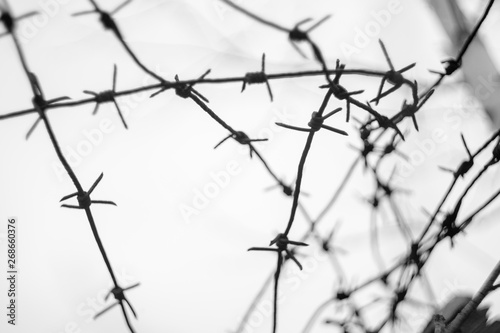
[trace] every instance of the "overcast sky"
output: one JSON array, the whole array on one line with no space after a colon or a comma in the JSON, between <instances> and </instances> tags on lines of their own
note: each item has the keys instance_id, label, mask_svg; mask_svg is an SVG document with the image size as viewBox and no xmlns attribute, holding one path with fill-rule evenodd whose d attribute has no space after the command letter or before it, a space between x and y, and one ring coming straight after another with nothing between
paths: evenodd
<instances>
[{"instance_id":1,"label":"overcast sky","mask_svg":"<svg viewBox=\"0 0 500 333\"><path fill-rule=\"evenodd\" d=\"M246 252L250 246L265 246L285 226L292 202L278 190L264 192L264 188L275 184L260 162L249 159L248 151L230 140L215 150L211 149L228 134L191 101L179 98L170 90L151 100L146 93L118 99L130 129L125 131L114 107L107 103L92 117L93 104L52 110L48 113L61 147L85 189L103 172L104 178L93 194L94 199L113 200L118 206L91 206L111 262L123 287L139 282L141 286L127 293L140 318L132 322L138 332L225 332L235 329L251 300L275 266L274 255ZM7 216L19 218L19 325L15 328L8 326L2 313L1 332L85 333L128 332L118 307L94 321L90 318L105 306L102 298L112 284L83 212L60 208L60 198L74 191L70 178L63 172L43 126L39 126L27 142L24 136L36 118L35 114L0 122L0 211L3 260ZM170 81L178 73L181 79L196 78L211 67L210 77L240 76L260 69L261 53L266 52L266 70L271 73L318 69L316 62L304 59L289 45L286 35L247 18L218 1L136 0L115 16L128 43L148 66ZM330 13L333 17L312 33L332 68L338 57L351 68L388 69L377 41L382 37L397 69L418 62L407 76L425 87L435 78L426 70L440 68L439 61L449 55L450 44L426 2L383 0L330 1L240 0L240 4L288 28L307 17L318 19ZM114 64L118 65L118 91L155 82L134 65L112 34L103 30L96 16L70 17L71 13L91 8L87 1L27 1L11 1L15 14L37 9L42 16L19 23L19 34L31 69L37 74L47 97L84 98L83 90L110 90ZM383 169L388 175L395 162L404 168L396 177L402 187L413 190L410 196L397 197L402 212L418 235L427 221L422 206L432 212L453 177L438 170L437 165L454 167L466 156L460 140L461 131L474 151L494 130L471 93L458 82L461 75L441 87L418 117L421 131L416 133L408 122L403 127L412 130L401 150L423 156L420 162L409 165L395 159ZM195 88L209 98L212 109L233 127L255 137L267 137L270 141L257 145L274 171L287 182L293 182L306 135L274 126L276 121L303 126L322 101L322 79L318 77L271 81L275 100L271 104L265 86L251 85L240 95L241 84L200 85ZM465 237L460 236L452 252L447 242L442 243L426 270L438 304L443 304L452 293L475 292L498 259L498 203L483 213ZM336 242L348 252L339 259L348 273L347 286L355 286L377 271L369 249L370 211L360 198L373 190L373 179L358 166L353 179L320 230L326 232L341 220ZM283 273L279 332L300 332L316 307L338 290L337 274L315 245L304 251L304 272L288 265ZM303 188L309 195L302 203L314 218L321 211L358 154L347 145L361 146L356 132L340 113L327 122L350 133L347 139L324 131L317 135L306 166ZM31 107L30 89L9 37L0 38L0 114ZM382 251L387 264L402 255L405 249L393 219L387 210L385 221L380 221ZM494 168L484 176L463 205L464 217L499 188L498 169ZM481 32L494 59L499 61L500 46L489 42L498 30L500 14L497 4ZM267 291L250 332L270 332L272 320L268 305L273 293ZM346 86L365 90L360 101L374 98L379 79L357 77L344 79ZM417 331L426 321L431 309L404 307L410 327L400 326L400 331ZM380 110L390 113L400 107L405 91L381 103ZM300 213L289 237L298 238L309 225ZM318 333L330 328L319 323L340 309L333 306L322 315L315 328ZM485 1L464 7L474 21ZM361 305L381 292L375 288L357 297ZM431 302L417 282L411 296ZM500 314L499 293L485 299ZM378 319L380 309L366 314L367 321ZM4 305L6 284L2 278L0 300ZM345 107L343 102L331 101L330 108ZM362 119L367 115L354 108L353 115ZM120 2L110 1L102 4L114 8ZM390 13L386 20L380 17L382 11Z\"/></svg>"}]
</instances>

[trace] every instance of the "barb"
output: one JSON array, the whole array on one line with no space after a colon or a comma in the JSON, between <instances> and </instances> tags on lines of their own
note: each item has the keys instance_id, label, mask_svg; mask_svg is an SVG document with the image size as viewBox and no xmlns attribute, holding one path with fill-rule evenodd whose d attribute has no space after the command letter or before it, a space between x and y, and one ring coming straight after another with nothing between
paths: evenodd
<instances>
[{"instance_id":1,"label":"barb","mask_svg":"<svg viewBox=\"0 0 500 333\"><path fill-rule=\"evenodd\" d=\"M68 195L64 196L60 201L61 202L65 201L71 198L76 197L78 202L78 206L65 204L61 205L61 207L76 209L85 209L89 208L91 204L105 204L117 206L114 202L110 201L100 200L93 200L89 197L103 178L103 172L100 175L90 188L88 191L78 191Z\"/></svg>"},{"instance_id":2,"label":"barb","mask_svg":"<svg viewBox=\"0 0 500 333\"><path fill-rule=\"evenodd\" d=\"M378 92L377 97L371 100L371 102L375 101L376 106L381 99L398 90L401 86L409 81L404 78L402 74L407 71L414 67L416 63L411 64L402 68L402 69L396 71L389 56L385 46L381 39L379 39L379 43L381 47L387 62L390 68L386 73L382 79L379 88ZM394 86L383 92L384 84L386 81Z\"/></svg>"},{"instance_id":3,"label":"barb","mask_svg":"<svg viewBox=\"0 0 500 333\"><path fill-rule=\"evenodd\" d=\"M125 303L129 307L133 315L137 319L136 313L133 307L126 297L124 293L126 291L135 288L141 284L137 283L133 285L125 288L115 287L106 295L105 300L107 300L112 293L116 301L112 304L96 314L93 319L96 319L114 307L120 305L128 326L133 333L133 329L131 325L127 315L126 316Z\"/></svg>"},{"instance_id":4,"label":"barb","mask_svg":"<svg viewBox=\"0 0 500 333\"><path fill-rule=\"evenodd\" d=\"M245 90L247 84L252 85L250 84L254 84L265 83L267 87L271 102L273 101L273 96L271 88L269 82L268 78L265 72L265 54L264 52L262 56L261 71L259 72L250 72L246 73L244 78L241 93Z\"/></svg>"},{"instance_id":5,"label":"barb","mask_svg":"<svg viewBox=\"0 0 500 333\"><path fill-rule=\"evenodd\" d=\"M13 35L17 24L17 22L21 21L28 18L39 14L39 11L31 11L16 17L13 16L8 1L4 1L3 3L5 7L3 9L0 4L0 21L3 25L6 31L0 34L0 38L9 35Z\"/></svg>"},{"instance_id":6,"label":"barb","mask_svg":"<svg viewBox=\"0 0 500 333\"><path fill-rule=\"evenodd\" d=\"M461 133L461 138L468 156L468 160L463 161L460 165L456 171L443 167L439 167L441 170L451 172L455 178L459 178L459 177L463 178L468 171L473 167L474 163L474 158L470 152L470 151L467 145L464 137Z\"/></svg>"},{"instance_id":7,"label":"barb","mask_svg":"<svg viewBox=\"0 0 500 333\"><path fill-rule=\"evenodd\" d=\"M422 99L419 99L417 94L418 86L417 82L415 80L414 85L414 91L413 89L414 100L414 104L407 104L406 100L402 103L401 111L391 119L393 122L397 123L404 119L404 118L409 117L412 119L415 128L418 132L419 129L415 115L422 107L432 95L434 92L434 90L430 90Z\"/></svg>"},{"instance_id":8,"label":"barb","mask_svg":"<svg viewBox=\"0 0 500 333\"><path fill-rule=\"evenodd\" d=\"M474 158L484 151L500 134L500 128L473 154L471 154L465 141L465 138L461 134L463 144L466 149L469 159L461 163L458 167L456 172L452 171L454 176L452 181L431 218L422 232L419 238L419 242L422 241L429 231L442 207L451 193L457 182L461 174L468 172L472 166L471 163L473 163ZM495 159L495 148L492 153L493 155L492 161L496 160Z\"/></svg>"},{"instance_id":9,"label":"barb","mask_svg":"<svg viewBox=\"0 0 500 333\"><path fill-rule=\"evenodd\" d=\"M346 136L349 135L345 131L323 124L323 122L331 116L339 112L343 108L338 108L323 116L319 115L316 111L312 113L311 118L308 124L310 129L303 128L289 125L277 122L276 125L289 129L295 130L309 133L316 132L323 128L332 132Z\"/></svg>"},{"instance_id":10,"label":"barb","mask_svg":"<svg viewBox=\"0 0 500 333\"><path fill-rule=\"evenodd\" d=\"M196 82L190 83L184 83L180 81L178 75L176 74L174 79L177 84L174 87L176 95L182 98L186 99L194 95L203 100L204 102L209 103L208 99L203 96L203 95L193 88ZM163 87L158 91L154 93L150 96L152 98L172 87L169 83L165 83ZM212 71L209 69L197 79L202 80Z\"/></svg>"},{"instance_id":11,"label":"barb","mask_svg":"<svg viewBox=\"0 0 500 333\"><path fill-rule=\"evenodd\" d=\"M256 149L250 144L253 142L260 142L269 140L267 138L263 139L250 139L247 134L241 131L236 131L234 134L232 133L227 136L217 144L214 148L215 149L231 137L233 139L242 145L248 145L250 148L250 156L252 159L253 155L253 151Z\"/></svg>"},{"instance_id":12,"label":"barb","mask_svg":"<svg viewBox=\"0 0 500 333\"><path fill-rule=\"evenodd\" d=\"M31 135L34 131L39 123L46 117L45 112L48 106L63 100L67 100L71 98L66 96L53 99L49 100L45 100L42 90L40 86L37 78L35 74L29 72L28 75L29 79L34 91L34 96L32 100L34 107L38 113L38 118L30 128L26 134L25 139L28 140Z\"/></svg>"},{"instance_id":13,"label":"barb","mask_svg":"<svg viewBox=\"0 0 500 333\"><path fill-rule=\"evenodd\" d=\"M418 131L418 125L415 118L415 114L429 98L433 92L433 87L419 97L417 83L408 81L408 84L412 90L414 100L412 104L403 103L402 110L392 118L385 117L374 110L368 103L364 104L358 102L352 98L348 98L347 100L367 111L374 117L373 121L379 122L379 128L384 129L378 138L388 129L391 128L404 139L403 135L396 125L396 123L407 117L411 117L415 127ZM402 265L409 262L417 263L419 267L425 264L426 258L420 258L425 255L430 255L430 252L423 251L420 255L416 255L420 242L412 242L412 251L410 251L410 257L397 263L381 275L367 281L353 291L357 291L374 282L379 281L387 283L387 279L392 272ZM370 330L377 332L393 319L395 319L395 313L398 306L406 296L407 290L417 273L409 277L408 286L401 289L399 295L393 303L393 317L389 316L386 320L384 320L376 330ZM396 151L394 143L395 135L392 140L384 149L381 153L381 158ZM360 135L364 141L371 135L372 128L368 127L369 123L366 123L360 130ZM387 184L376 183L380 190L389 198L394 190ZM382 42L380 47L382 47L391 70L395 70L388 55ZM381 90L377 100L385 96L383 90ZM313 132L308 129L301 129L303 130ZM454 181L449 191L454 185ZM338 191L334 197L336 199ZM356 161L360 161L359 157ZM397 78L393 80L397 81Z\"/></svg>"},{"instance_id":14,"label":"barb","mask_svg":"<svg viewBox=\"0 0 500 333\"><path fill-rule=\"evenodd\" d=\"M83 92L94 97L96 104L93 111L93 115L97 114L98 109L100 104L110 102L114 103L119 115L122 122L125 128L128 129L128 128L121 110L115 98L116 94L117 69L116 63L114 66L113 74L112 89L104 91L98 93L88 90L84 90Z\"/></svg>"}]
</instances>

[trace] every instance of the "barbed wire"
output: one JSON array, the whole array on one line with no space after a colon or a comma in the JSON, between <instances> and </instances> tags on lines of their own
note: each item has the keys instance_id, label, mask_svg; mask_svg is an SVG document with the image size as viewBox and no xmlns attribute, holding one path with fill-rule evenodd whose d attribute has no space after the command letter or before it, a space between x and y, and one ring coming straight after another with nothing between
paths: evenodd
<instances>
[{"instance_id":1,"label":"barbed wire","mask_svg":"<svg viewBox=\"0 0 500 333\"><path fill-rule=\"evenodd\" d=\"M324 309L332 303L345 301L350 310L350 316L342 320L330 319L326 322L347 330L350 325L372 333L381 331L386 325L395 323L399 319L398 308L402 303L416 303L407 295L414 281L420 279L426 282L430 296L433 292L423 271L436 246L449 237L452 244L456 236L464 232L476 216L500 195L499 190L461 222L457 222L461 207L469 192L488 169L500 160L500 143L495 144L491 157L466 187L450 212L444 215L437 230L429 236L441 210L458 182L473 168L476 157L485 151L500 135L499 129L472 154L463 135L462 139L468 157L453 172L451 183L419 236L414 238L408 222L398 207L393 195L402 191L391 185L392 174L384 180L380 173L380 164L391 156L407 157L397 147L406 137L397 125L410 118L415 129L419 130L416 117L444 79L460 68L462 59L492 7L494 0L490 0L480 19L455 58L443 61L445 73L438 72L439 78L425 90L420 91L417 81L412 81L404 77L404 73L414 67L415 62L396 70L383 41L379 40L383 55L389 67L389 71L378 71L367 69L346 69L346 65L337 60L334 69L330 69L320 47L310 38L310 33L328 19L329 15L322 18L305 30L300 27L313 20L309 18L296 23L292 28L286 28L251 12L229 0L220 0L250 18L285 33L293 48L303 56L307 57L298 44L305 43L309 46L316 62L321 66L320 70L268 74L265 67L265 54L261 55L261 71L246 73L242 76L209 79L210 69L196 79L181 80L176 74L173 81L168 81L147 67L128 45L113 15L133 1L127 0L111 11L104 11L95 0L89 0L93 9L76 13L72 16L97 14L104 30L110 30L137 66L159 82L121 91L117 91L117 67L114 65L112 89L100 92L84 90L91 98L72 100L65 96L46 100L39 80L29 66L16 32L17 22L38 13L31 12L15 17L10 9L8 2L4 0L0 18L6 30L0 36L10 36L14 42L18 57L33 94L33 107L0 115L1 121L36 113L38 118L25 135L28 139L39 123L43 123L58 158L77 191L63 197L62 202L76 197L77 204L62 204L62 207L84 211L114 286L105 299L113 295L116 301L97 314L95 319L119 304L129 330L134 332L126 306L136 318L135 310L124 293L140 284L122 288L117 280L98 232L91 208L92 204L117 205L111 200L91 200L91 195L103 178L102 173L86 192L63 154L49 119L48 111L60 108L70 108L95 103L94 115L100 104L110 102L114 104L124 127L129 128L116 100L121 97L149 91L154 98L172 88L178 97L192 101L229 133L215 148L229 139L249 148L250 157L256 156L267 172L292 202L289 217L283 232L277 234L267 247L251 247L249 251L274 252L277 256L276 268L265 281L239 324L237 332L242 332L245 324L269 285L274 281L273 296L273 333L278 329L278 295L280 275L284 265L291 260L302 270L302 266L296 255L296 246L306 246L313 240L332 260L332 266L342 282L346 279L344 269L336 257L335 230L333 226L325 237L318 232L318 225L332 209L354 173L357 165L363 161L375 183L375 190L368 201L372 208L372 248L379 248L376 238L376 214L383 202L392 213L403 239L408 245L408 252L386 269L379 254L373 254L381 272L354 287L339 289L315 310L304 330L309 331ZM265 84L271 101L273 97L270 80L323 76L327 82L318 88L327 90L317 111L312 112L307 128L281 123L276 124L287 129L308 133L301 153L294 184L289 186L279 177L253 143L267 138L251 139L244 131L236 130L220 117L209 105L209 99L193 87L205 84L242 84L242 92L249 84ZM342 110L346 111L346 122L350 122L352 106L368 114L366 122L357 121L362 146L331 198L316 218L312 218L301 201L305 165L316 134L323 129L341 135L348 135L344 130L324 123ZM378 111L368 102L362 102L353 97L362 93L364 89L350 90L339 83L342 75L354 75L374 77L381 80L376 97L371 100L377 108L380 100L406 86L412 90L412 102L404 100L400 110L390 117ZM375 328L369 329L362 317L363 308L355 305L351 296L370 285L381 282L392 294L389 313ZM309 223L309 229L295 241L288 238L296 219L298 209ZM496 289L494 277L477 295L483 295ZM330 111L329 105L332 97L339 101L345 101L345 109L338 107ZM452 333L461 323L456 321L446 327L447 333ZM482 301L478 296L461 317ZM376 143L389 136L384 145L377 147ZM384 91L386 83L392 86ZM496 269L491 275L499 275ZM399 277L391 279L397 272ZM377 158L374 164L372 156Z\"/></svg>"}]
</instances>

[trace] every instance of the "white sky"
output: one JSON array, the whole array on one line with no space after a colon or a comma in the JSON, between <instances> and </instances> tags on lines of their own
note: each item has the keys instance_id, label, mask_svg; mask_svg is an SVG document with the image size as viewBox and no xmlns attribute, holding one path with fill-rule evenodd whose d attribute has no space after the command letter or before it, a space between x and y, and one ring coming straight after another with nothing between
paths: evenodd
<instances>
[{"instance_id":1,"label":"white sky","mask_svg":"<svg viewBox=\"0 0 500 333\"><path fill-rule=\"evenodd\" d=\"M250 246L265 246L286 224L291 202L277 191L262 192L274 182L260 163L231 141L212 151L212 147L228 134L191 101L180 99L170 91L150 100L146 94L120 99L130 129L126 131L112 105L102 105L96 117L91 115L93 104L48 112L63 151L69 156L90 142L86 133L101 132L102 140L91 145L87 156L69 157L83 186L88 188L102 171L104 178L92 197L116 202L119 207L93 206L94 217L112 264L124 286L138 282L142 285L127 294L140 318L132 322L138 332L221 332L235 329L241 315L276 263L273 255L245 252ZM59 208L59 198L74 191L68 176L58 173L56 156L41 125L27 142L23 138L37 116L32 115L0 122L0 217L3 234L8 216L18 216L20 224L19 326L13 329L1 321L1 332L127 332L121 312L117 307L94 322L90 319L92 299L97 299L97 309L102 309L101 297L111 282L83 213ZM266 52L268 73L318 68L312 60L305 61L289 45L284 34L261 25L215 1L183 1L137 0L115 16L128 42L146 64L169 80L177 73L182 78L195 78L211 67L211 77L236 76L259 70L261 53ZM415 62L419 63L408 75L424 86L432 81L427 68L439 69L439 61L447 55L447 40L427 7L421 2L402 2L400 12L352 58L342 53L340 45L354 45L356 33L374 22L371 12L388 8L388 1L338 1L314 0L292 4L285 0L258 0L237 2L287 27L307 17L320 18L328 13L334 16L312 34L332 67L337 57L352 67L387 69L376 39L382 37L397 68ZM109 90L114 63L118 65L118 90L154 82L132 63L110 32L104 32L95 16L72 18L71 13L91 8L83 1L72 1L53 7L48 22L30 20L19 26L24 35L27 59L49 98L66 95L76 99L83 98L82 90ZM271 81L275 100L271 105L264 86L250 86L240 95L240 84L204 85L196 88L210 99L211 108L237 130L243 130L252 137L269 137L269 142L260 145L262 153L280 177L293 182L306 135L277 128L275 119L296 125L304 124L321 102L320 78ZM491 127L466 90L457 85L444 85L419 116L420 133L413 132L402 148L406 153L421 151L422 143L431 139L434 131L442 129L447 139L439 144L401 180L403 187L413 189L412 196L399 198L403 213L418 233L426 221L420 207L433 210L452 177L437 170L437 165L456 166L465 156L458 136L463 132L474 151L491 132ZM498 211L492 206L451 252L445 241L428 265L429 278L440 305L454 292L474 292L497 261L499 225L494 223ZM359 198L371 191L373 183L359 168L341 200L323 223L324 231L341 219L342 226L336 240L349 253L340 259L350 275L349 285L355 285L376 271L369 252L369 211ZM302 276L292 265L284 270L282 286L286 301L280 306L279 332L299 332L317 305L336 291L336 276L328 262L311 245ZM322 132L318 134L308 160L303 187L310 195L303 202L314 217L322 209L356 155L346 144L360 145L352 125L344 123L342 113L327 122L351 133L348 139ZM30 107L30 91L9 38L0 39L0 88L1 114ZM226 170L229 164L237 167L234 177L188 223L179 212L183 205L192 205L197 192L213 181L211 175ZM489 171L463 204L464 213L470 212L499 188L498 170ZM382 223L381 241L387 262L401 254L401 240L391 217ZM345 78L345 86L366 89L360 100L373 98L379 80L360 78ZM423 308L408 308L410 329L417 330L430 312ZM483 32L487 40L498 30L499 6L495 6ZM11 1L16 14L41 7L43 1ZM398 108L404 95L400 93L381 104L381 110L390 112ZM299 237L308 225L299 213L290 237ZM251 332L270 332L272 317L264 310L264 321ZM500 297L498 293L486 298L500 314ZM500 45L489 43L489 48L497 61ZM6 285L2 278L0 299L4 302ZM425 300L418 285L412 295ZM372 296L378 290L368 290L359 300ZM332 306L317 323L334 314ZM41 26L28 36L29 24ZM102 122L111 124L108 132L103 134ZM331 109L345 104L332 100ZM353 113L362 119L365 115L354 108ZM472 13L485 5L469 6ZM376 318L379 313L373 311L366 319ZM119 2L112 1L107 8L114 8ZM317 333L326 329L321 325L316 325ZM272 299L269 290L264 299Z\"/></svg>"}]
</instances>

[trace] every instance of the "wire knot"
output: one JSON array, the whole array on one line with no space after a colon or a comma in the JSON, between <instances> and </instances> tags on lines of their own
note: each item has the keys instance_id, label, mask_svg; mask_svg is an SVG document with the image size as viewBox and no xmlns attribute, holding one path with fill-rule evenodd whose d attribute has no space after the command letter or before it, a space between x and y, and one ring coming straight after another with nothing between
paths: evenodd
<instances>
[{"instance_id":1,"label":"wire knot","mask_svg":"<svg viewBox=\"0 0 500 333\"><path fill-rule=\"evenodd\" d=\"M312 26L305 30L300 29L300 26L308 22L312 21L312 18L308 18L301 21L296 24L293 29L289 30L289 37L290 41L294 42L309 41L309 33L320 25L328 19L330 18L330 15L327 15L314 24Z\"/></svg>"},{"instance_id":2,"label":"wire knot","mask_svg":"<svg viewBox=\"0 0 500 333\"><path fill-rule=\"evenodd\" d=\"M249 72L245 74L244 82L247 84L255 84L264 83L267 81L267 77L265 73L263 72Z\"/></svg>"},{"instance_id":3,"label":"wire knot","mask_svg":"<svg viewBox=\"0 0 500 333\"><path fill-rule=\"evenodd\" d=\"M311 130L315 132L320 130L322 128L324 120L325 120L323 117L318 115L318 111L317 113L316 111L312 113L311 118L308 124L308 125L311 129Z\"/></svg>"},{"instance_id":4,"label":"wire knot","mask_svg":"<svg viewBox=\"0 0 500 333\"><path fill-rule=\"evenodd\" d=\"M120 35L118 27L115 21L109 13L102 11L100 13L100 20L103 25L105 29L110 30L119 35Z\"/></svg>"},{"instance_id":5,"label":"wire knot","mask_svg":"<svg viewBox=\"0 0 500 333\"><path fill-rule=\"evenodd\" d=\"M76 196L78 204L78 206L74 205L70 205L64 204L60 206L62 207L76 209L87 209L93 204L105 204L117 206L114 202L110 201L100 200L91 200L90 196L98 184L99 184L103 177L103 172L101 174L88 191L80 190L76 192L63 197L60 201L61 202Z\"/></svg>"},{"instance_id":6,"label":"wire knot","mask_svg":"<svg viewBox=\"0 0 500 333\"><path fill-rule=\"evenodd\" d=\"M125 309L123 303L127 304L132 312L135 318L138 318L135 311L131 304L126 297L124 293L126 291L134 288L140 285L140 282L133 285L125 288L121 288L121 287L117 285L113 288L108 293L105 298L106 301L112 294L116 301L112 304L96 314L93 319L95 319L108 311L114 307L118 305L122 306L123 311L125 314ZM128 323L128 319L127 320Z\"/></svg>"},{"instance_id":7,"label":"wire knot","mask_svg":"<svg viewBox=\"0 0 500 333\"><path fill-rule=\"evenodd\" d=\"M394 121L386 116L379 114L375 117L375 119L379 125L379 127L384 129L391 128L395 130L400 136L403 139L401 140L405 140L404 136L397 126Z\"/></svg>"},{"instance_id":8,"label":"wire knot","mask_svg":"<svg viewBox=\"0 0 500 333\"><path fill-rule=\"evenodd\" d=\"M320 115L320 113L315 111L312 113L310 121L308 123L309 128L303 128L277 122L276 121L276 125L293 130L304 132L317 132L322 128L341 135L348 136L347 132L324 124L324 121L333 115L337 113L343 109L341 108L337 108L325 115Z\"/></svg>"},{"instance_id":9,"label":"wire knot","mask_svg":"<svg viewBox=\"0 0 500 333\"><path fill-rule=\"evenodd\" d=\"M249 137L245 132L241 131L237 131L236 133L232 135L235 140L239 143L243 145L248 144L253 141L253 140L249 138Z\"/></svg>"},{"instance_id":10,"label":"wire knot","mask_svg":"<svg viewBox=\"0 0 500 333\"><path fill-rule=\"evenodd\" d=\"M422 266L422 262L421 255L419 252L420 247L418 243L412 243L410 246L410 253L408 257L408 261L411 263L414 263L417 267L421 267Z\"/></svg>"},{"instance_id":11,"label":"wire knot","mask_svg":"<svg viewBox=\"0 0 500 333\"><path fill-rule=\"evenodd\" d=\"M119 39L123 39L119 29L115 21L112 16L129 4L133 0L126 0L119 5L113 10L109 12L103 11L97 6L95 2L93 2L94 8L93 10L90 10L79 12L72 14L72 16L80 16L90 14L99 14L99 19L105 30L111 30Z\"/></svg>"},{"instance_id":12,"label":"wire knot","mask_svg":"<svg viewBox=\"0 0 500 333\"><path fill-rule=\"evenodd\" d=\"M337 300L341 301L349 298L351 294L349 293L351 292L345 291L338 291L336 295Z\"/></svg>"},{"instance_id":13,"label":"wire knot","mask_svg":"<svg viewBox=\"0 0 500 333\"><path fill-rule=\"evenodd\" d=\"M175 80L175 86L174 88L176 95L184 99L191 98L194 96L199 98L209 104L209 100L196 90L192 87L196 84L196 81L189 83L179 81L179 76L176 74L174 78ZM161 93L172 87L172 84L169 82L162 82L162 84L165 84L161 89L154 93L150 95L150 99ZM205 73L200 76L197 81L203 80L211 71L209 68Z\"/></svg>"},{"instance_id":14,"label":"wire knot","mask_svg":"<svg viewBox=\"0 0 500 333\"><path fill-rule=\"evenodd\" d=\"M96 102L94 109L92 114L95 115L99 109L100 104L104 103L113 102L115 106L122 123L127 130L128 126L125 120L121 110L115 98L116 94L117 76L117 68L116 63L114 66L112 84L112 89L107 90L97 93L93 91L86 90L82 91L86 94L93 96Z\"/></svg>"},{"instance_id":15,"label":"wire knot","mask_svg":"<svg viewBox=\"0 0 500 333\"><path fill-rule=\"evenodd\" d=\"M377 106L380 100L380 99L387 96L400 88L405 82L409 82L404 78L402 74L412 68L417 64L413 63L399 70L395 70L386 48L384 44L380 38L379 43L384 54L386 60L389 66L390 70L385 73L381 81L378 92L377 97L376 97L370 101L376 101ZM383 92L384 84L386 81L394 86Z\"/></svg>"},{"instance_id":16,"label":"wire knot","mask_svg":"<svg viewBox=\"0 0 500 333\"><path fill-rule=\"evenodd\" d=\"M412 118L413 123L416 130L418 131L419 129L415 114L419 110L419 106L415 104L407 104L404 100L400 114L401 119L404 118L408 117Z\"/></svg>"},{"instance_id":17,"label":"wire knot","mask_svg":"<svg viewBox=\"0 0 500 333\"><path fill-rule=\"evenodd\" d=\"M293 188L291 186L283 184L282 186L282 190L285 195L288 196L292 196L294 192Z\"/></svg>"},{"instance_id":18,"label":"wire knot","mask_svg":"<svg viewBox=\"0 0 500 333\"><path fill-rule=\"evenodd\" d=\"M267 87L271 102L273 101L273 96L272 92L267 76L265 72L265 53L263 53L261 63L261 71L259 72L250 72L246 73L244 78L241 92L245 91L246 85L247 84L258 84L265 83Z\"/></svg>"},{"instance_id":19,"label":"wire knot","mask_svg":"<svg viewBox=\"0 0 500 333\"><path fill-rule=\"evenodd\" d=\"M285 252L288 258L292 259L296 263L298 267L302 270L302 266L295 256L293 252L289 248L288 250L288 245L303 246L308 246L308 244L301 242L289 240L286 234L280 233L270 242L269 246L276 245L277 248L257 247L253 247L248 249L248 251L262 251L277 252L280 254L283 252Z\"/></svg>"},{"instance_id":20,"label":"wire knot","mask_svg":"<svg viewBox=\"0 0 500 333\"><path fill-rule=\"evenodd\" d=\"M375 147L373 143L367 139L363 139L362 141L363 143L363 147L361 148L357 148L353 145L349 145L350 148L358 151L363 159L364 160L365 168L368 167L368 156L373 152L374 152Z\"/></svg>"},{"instance_id":21,"label":"wire knot","mask_svg":"<svg viewBox=\"0 0 500 333\"><path fill-rule=\"evenodd\" d=\"M257 142L266 141L269 139L250 139L248 135L245 132L241 131L234 131L236 132L230 134L227 136L217 144L214 148L215 149L223 143L230 138L232 138L240 144L243 145L249 145L250 149L250 157L253 157L253 153L254 149L252 145L252 142Z\"/></svg>"},{"instance_id":22,"label":"wire knot","mask_svg":"<svg viewBox=\"0 0 500 333\"><path fill-rule=\"evenodd\" d=\"M41 110L45 110L49 104L48 103L41 95L35 95L32 99L32 103L37 111L38 110L39 110L39 114Z\"/></svg>"},{"instance_id":23,"label":"wire knot","mask_svg":"<svg viewBox=\"0 0 500 333\"><path fill-rule=\"evenodd\" d=\"M300 29L298 24L289 32L289 38L291 41L298 42L310 40L307 32Z\"/></svg>"},{"instance_id":24,"label":"wire knot","mask_svg":"<svg viewBox=\"0 0 500 333\"><path fill-rule=\"evenodd\" d=\"M447 76L451 75L457 70L461 67L462 63L461 59L455 59L451 58L446 60L441 61L442 64L444 64L444 73L438 71L430 70L431 73L438 74L443 76Z\"/></svg>"},{"instance_id":25,"label":"wire knot","mask_svg":"<svg viewBox=\"0 0 500 333\"><path fill-rule=\"evenodd\" d=\"M325 85L320 86L320 88L329 88L332 94L339 100L346 100L346 122L349 122L350 116L350 112L351 96L360 94L364 92L364 90L361 90L349 92L348 90L339 83L341 76L346 65L344 64L340 64L340 60L338 58L336 62L336 67L335 69L336 73L334 78L332 81Z\"/></svg>"},{"instance_id":26,"label":"wire knot","mask_svg":"<svg viewBox=\"0 0 500 333\"><path fill-rule=\"evenodd\" d=\"M443 220L441 224L442 225L441 236L444 237L449 237L450 239L451 246L454 247L454 237L463 230L458 226L457 226L456 222L460 208L461 208L462 200L459 200L452 212L447 213Z\"/></svg>"},{"instance_id":27,"label":"wire knot","mask_svg":"<svg viewBox=\"0 0 500 333\"><path fill-rule=\"evenodd\" d=\"M286 251L287 247L290 242L288 238L285 234L281 233L280 233L270 242L270 246L272 245L276 245L280 251Z\"/></svg>"},{"instance_id":28,"label":"wire knot","mask_svg":"<svg viewBox=\"0 0 500 333\"><path fill-rule=\"evenodd\" d=\"M452 173L455 178L464 177L467 173L474 165L474 157L471 153L468 147L464 137L462 133L461 138L465 149L468 156L468 159L463 161L460 165L456 171L452 170L448 168L440 166L439 168L444 171L446 171Z\"/></svg>"},{"instance_id":29,"label":"wire knot","mask_svg":"<svg viewBox=\"0 0 500 333\"><path fill-rule=\"evenodd\" d=\"M294 192L294 188L290 185L285 184L283 181L279 180L278 179L278 183L274 185L270 186L265 189L265 191L269 191L275 188L280 187L282 191L285 195L290 197L293 196ZM301 190L301 195L308 196L308 194L302 191Z\"/></svg>"},{"instance_id":30,"label":"wire knot","mask_svg":"<svg viewBox=\"0 0 500 333\"><path fill-rule=\"evenodd\" d=\"M0 20L4 25L8 33L12 33L14 28L15 23L14 25L15 20L14 19L9 12L3 12L0 16Z\"/></svg>"},{"instance_id":31,"label":"wire knot","mask_svg":"<svg viewBox=\"0 0 500 333\"><path fill-rule=\"evenodd\" d=\"M45 119L45 112L48 106L57 102L70 99L70 98L66 96L55 98L50 100L46 100L43 93L41 86L36 75L32 72L28 72L28 75L30 82L34 95L32 99L32 103L34 107L38 114L38 118L37 119L28 131L25 138L28 139L36 128L41 120Z\"/></svg>"},{"instance_id":32,"label":"wire knot","mask_svg":"<svg viewBox=\"0 0 500 333\"><path fill-rule=\"evenodd\" d=\"M97 103L101 103L112 102L115 100L115 92L112 90L107 90L105 91L99 92L95 97Z\"/></svg>"},{"instance_id":33,"label":"wire knot","mask_svg":"<svg viewBox=\"0 0 500 333\"><path fill-rule=\"evenodd\" d=\"M32 11L24 14L18 17L13 17L9 10L8 9L0 8L2 12L0 15L0 22L2 22L5 28L6 32L2 33L0 33L0 37L2 37L8 34L12 34L16 26L16 21L19 21L38 14L38 12L36 11Z\"/></svg>"}]
</instances>

